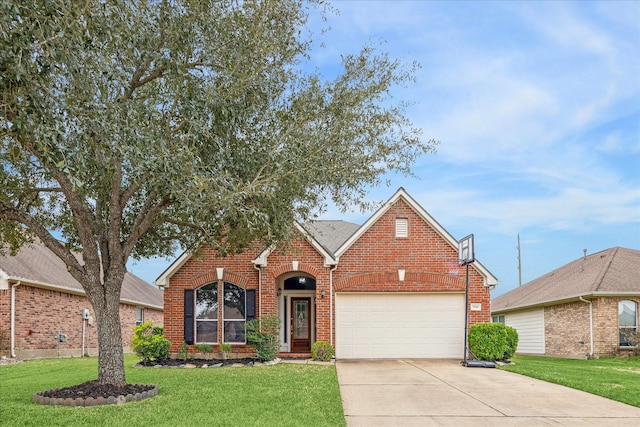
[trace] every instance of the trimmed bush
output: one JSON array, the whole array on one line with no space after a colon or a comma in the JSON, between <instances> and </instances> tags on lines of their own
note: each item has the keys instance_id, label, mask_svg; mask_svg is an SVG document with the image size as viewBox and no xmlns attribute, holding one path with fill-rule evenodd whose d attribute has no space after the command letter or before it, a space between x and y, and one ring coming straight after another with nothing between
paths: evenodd
<instances>
[{"instance_id":1,"label":"trimmed bush","mask_svg":"<svg viewBox=\"0 0 640 427\"><path fill-rule=\"evenodd\" d=\"M334 354L335 353L334 348L330 343L321 341L317 341L312 345L311 352L312 357L314 360L325 361L330 361Z\"/></svg>"},{"instance_id":2,"label":"trimmed bush","mask_svg":"<svg viewBox=\"0 0 640 427\"><path fill-rule=\"evenodd\" d=\"M278 316L269 315L260 317L252 320L246 323L246 334L247 342L252 345L256 353L257 358L263 361L273 361L279 351L280 345L278 337L281 323Z\"/></svg>"},{"instance_id":3,"label":"trimmed bush","mask_svg":"<svg viewBox=\"0 0 640 427\"><path fill-rule=\"evenodd\" d=\"M517 331L513 328L500 323L477 323L470 327L468 337L469 347L471 351L478 359L490 361L502 360L506 360L513 356L517 347L518 341L518 336Z\"/></svg>"},{"instance_id":4,"label":"trimmed bush","mask_svg":"<svg viewBox=\"0 0 640 427\"><path fill-rule=\"evenodd\" d=\"M162 336L163 329L160 327L154 327L152 321L147 321L133 328L134 332L132 339L132 348L137 355L142 358L141 362L144 366L156 363L157 361L165 359L169 357L169 353L170 341Z\"/></svg>"}]
</instances>

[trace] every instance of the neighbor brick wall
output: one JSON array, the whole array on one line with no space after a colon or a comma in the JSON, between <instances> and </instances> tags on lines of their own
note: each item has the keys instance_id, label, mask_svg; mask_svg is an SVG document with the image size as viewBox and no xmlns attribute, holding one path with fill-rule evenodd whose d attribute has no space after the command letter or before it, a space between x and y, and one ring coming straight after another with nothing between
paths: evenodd
<instances>
[{"instance_id":1,"label":"neighbor brick wall","mask_svg":"<svg viewBox=\"0 0 640 427\"><path fill-rule=\"evenodd\" d=\"M21 284L15 288L16 309L15 320L15 351L19 359L65 356L80 356L82 351L82 309L89 308L93 320L92 324L85 323L85 352L93 355L97 354L97 334L95 318L92 308L85 296L46 289ZM135 324L135 306L120 304L120 315L124 350L128 350L132 334L132 328ZM0 291L0 329L10 330L10 299L11 291ZM163 325L163 314L159 310L145 309L145 318L159 325ZM68 341L59 344L55 338L59 330L63 330Z\"/></svg>"},{"instance_id":2,"label":"neighbor brick wall","mask_svg":"<svg viewBox=\"0 0 640 427\"><path fill-rule=\"evenodd\" d=\"M612 356L624 352L619 346L618 305L620 301L627 300L635 301L636 303L640 303L640 298L624 297L603 297L594 299L594 334L595 352L596 357Z\"/></svg>"},{"instance_id":3,"label":"neighbor brick wall","mask_svg":"<svg viewBox=\"0 0 640 427\"><path fill-rule=\"evenodd\" d=\"M583 358L591 351L590 336L589 304L581 301L577 301L545 307L545 340L546 347L545 354L549 355L576 358ZM596 358L611 356L625 352L619 346L618 303L623 300L640 301L638 298L618 297L601 297L592 299L593 309L593 330L594 352L592 356ZM584 340L584 344L579 344L580 340Z\"/></svg>"},{"instance_id":4,"label":"neighbor brick wall","mask_svg":"<svg viewBox=\"0 0 640 427\"><path fill-rule=\"evenodd\" d=\"M568 303L545 307L545 353L549 355L576 358L585 358L590 351L589 310L589 304L582 302L572 302ZM580 344L581 339L584 343Z\"/></svg>"}]
</instances>

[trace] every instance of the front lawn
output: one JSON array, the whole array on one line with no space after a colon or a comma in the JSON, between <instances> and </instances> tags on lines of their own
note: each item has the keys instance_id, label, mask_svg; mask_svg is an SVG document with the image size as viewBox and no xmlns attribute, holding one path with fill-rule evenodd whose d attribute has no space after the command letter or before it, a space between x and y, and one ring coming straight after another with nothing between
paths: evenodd
<instances>
[{"instance_id":1,"label":"front lawn","mask_svg":"<svg viewBox=\"0 0 640 427\"><path fill-rule=\"evenodd\" d=\"M501 369L584 391L635 406L640 408L640 357L595 359L591 360L564 359L536 356L513 356L513 365L501 366Z\"/></svg>"},{"instance_id":2,"label":"front lawn","mask_svg":"<svg viewBox=\"0 0 640 427\"><path fill-rule=\"evenodd\" d=\"M281 364L262 367L177 369L161 368L132 368L138 358L127 354L125 362L128 383L155 384L159 385L159 395L150 399L118 405L108 405L89 408L39 405L32 402L31 395L36 392L78 384L97 378L97 358L54 359L26 361L15 365L0 366L0 425L5 426L175 426L191 425L224 426L294 426L305 425L344 426L345 424L335 365L313 365Z\"/></svg>"}]
</instances>

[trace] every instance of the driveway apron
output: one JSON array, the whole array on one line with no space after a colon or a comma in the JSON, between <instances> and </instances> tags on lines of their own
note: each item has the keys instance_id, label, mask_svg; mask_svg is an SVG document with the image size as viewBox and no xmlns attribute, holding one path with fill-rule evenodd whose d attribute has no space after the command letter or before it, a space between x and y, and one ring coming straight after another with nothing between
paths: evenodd
<instances>
[{"instance_id":1,"label":"driveway apron","mask_svg":"<svg viewBox=\"0 0 640 427\"><path fill-rule=\"evenodd\" d=\"M466 368L453 360L340 360L336 364L345 417L348 427L375 426L605 426L640 425L640 408L635 407L580 391L497 369L477 368Z\"/></svg>"}]
</instances>

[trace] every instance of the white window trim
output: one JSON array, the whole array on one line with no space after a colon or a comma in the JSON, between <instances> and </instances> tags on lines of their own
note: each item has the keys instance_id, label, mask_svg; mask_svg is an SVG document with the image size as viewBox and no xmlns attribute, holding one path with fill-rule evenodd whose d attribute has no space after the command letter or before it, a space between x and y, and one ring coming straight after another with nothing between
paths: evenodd
<instances>
[{"instance_id":1,"label":"white window trim","mask_svg":"<svg viewBox=\"0 0 640 427\"><path fill-rule=\"evenodd\" d=\"M135 318L135 322L136 326L140 325L145 322L144 308L142 307L136 307ZM142 314L141 315L141 319L139 321L138 317L138 313Z\"/></svg>"},{"instance_id":2,"label":"white window trim","mask_svg":"<svg viewBox=\"0 0 640 427\"><path fill-rule=\"evenodd\" d=\"M246 344L246 315L247 311L246 309L247 291L244 287L228 282L222 284L223 288L222 293L222 329L223 343L228 344ZM224 285L226 284L233 285L243 290L244 294L244 319L226 319L224 316ZM245 337L244 341L226 341L224 337L225 337L225 322L242 322L244 326L245 332L244 337Z\"/></svg>"},{"instance_id":3,"label":"white window trim","mask_svg":"<svg viewBox=\"0 0 640 427\"><path fill-rule=\"evenodd\" d=\"M638 311L640 307L640 304L632 300L623 300L618 302L618 308L624 302L631 302L635 309L635 315L634 319L635 321L635 325L631 325L627 326L620 325L620 315L618 315L618 333L620 336L620 331L623 329L634 331L637 334L639 330L638 319ZM619 347L622 349L633 349L638 346L623 345L619 341Z\"/></svg>"},{"instance_id":4,"label":"white window trim","mask_svg":"<svg viewBox=\"0 0 640 427\"><path fill-rule=\"evenodd\" d=\"M200 287L195 290L196 294L194 296L194 328L193 332L194 336L194 343L201 344L218 344L219 342L218 338L220 331L220 324L219 320L220 314L220 304L219 306L220 296L219 286L216 282L216 287L218 303L218 311L216 319L197 319L197 292L202 288L210 284L206 284ZM198 341L198 322L217 322L216 328L215 341Z\"/></svg>"}]
</instances>

